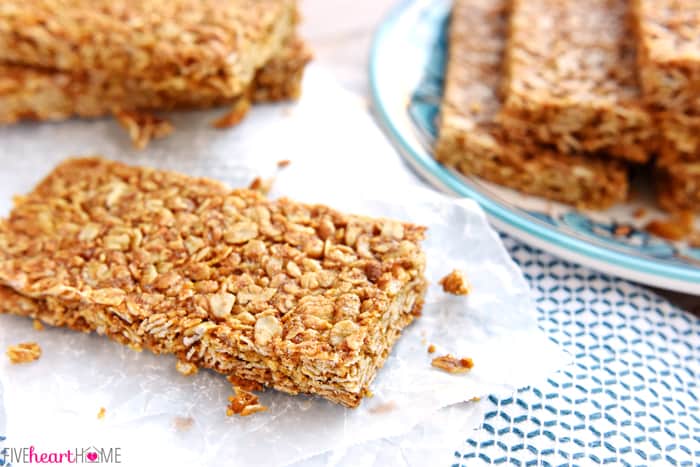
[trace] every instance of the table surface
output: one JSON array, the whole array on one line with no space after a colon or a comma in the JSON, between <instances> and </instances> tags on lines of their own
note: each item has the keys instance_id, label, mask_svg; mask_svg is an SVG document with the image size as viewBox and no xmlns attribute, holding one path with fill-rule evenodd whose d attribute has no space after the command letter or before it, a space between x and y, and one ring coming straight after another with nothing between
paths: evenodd
<instances>
[{"instance_id":1,"label":"table surface","mask_svg":"<svg viewBox=\"0 0 700 467\"><path fill-rule=\"evenodd\" d=\"M300 0L303 17L302 35L313 47L316 62L330 71L344 88L369 100L369 90L367 64L374 31L388 13L398 2L394 0ZM659 290L654 290L681 308L700 316L700 297Z\"/></svg>"}]
</instances>

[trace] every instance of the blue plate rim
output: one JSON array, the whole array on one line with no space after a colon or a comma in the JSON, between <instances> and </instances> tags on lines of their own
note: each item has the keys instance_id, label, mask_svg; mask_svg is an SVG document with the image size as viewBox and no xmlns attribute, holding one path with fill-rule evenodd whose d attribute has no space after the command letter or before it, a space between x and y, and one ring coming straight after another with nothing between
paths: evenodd
<instances>
[{"instance_id":1,"label":"blue plate rim","mask_svg":"<svg viewBox=\"0 0 700 467\"><path fill-rule=\"evenodd\" d=\"M599 262L607 263L636 272L677 280L700 284L700 268L659 264L653 261L626 255L564 234L549 226L536 224L516 212L506 209L488 197L467 187L454 175L428 155L419 153L408 142L393 122L385 105L377 81L378 66L382 45L386 37L392 30L395 24L416 0L404 0L387 15L378 28L373 37L368 64L370 90L374 109L385 129L402 150L405 156L409 157L425 171L437 178L439 182L455 193L475 200L489 215L514 228L556 246Z\"/></svg>"}]
</instances>

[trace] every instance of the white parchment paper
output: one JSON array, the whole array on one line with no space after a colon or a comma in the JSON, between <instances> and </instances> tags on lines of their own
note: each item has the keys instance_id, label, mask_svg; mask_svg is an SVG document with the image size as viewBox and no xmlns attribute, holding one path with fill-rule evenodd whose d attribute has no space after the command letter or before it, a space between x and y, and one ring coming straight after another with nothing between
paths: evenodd
<instances>
[{"instance_id":1,"label":"white parchment paper","mask_svg":"<svg viewBox=\"0 0 700 467\"><path fill-rule=\"evenodd\" d=\"M69 155L101 154L110 158L217 178L233 186L246 186L255 176L276 177L273 193L311 202L319 202L356 213L392 217L430 226L427 242L429 292L422 317L406 331L372 387L375 396L352 411L316 398L267 391L261 398L270 410L249 418L225 417L225 406L231 389L222 376L204 370L189 378L176 373L174 358L134 352L104 338L59 329L33 330L30 320L0 315L0 349L22 341L38 341L45 353L37 363L12 366L4 358L0 364L0 434L6 434L8 447L36 446L46 451L82 447L120 448L124 465L288 465L427 465L422 461L449 452L448 445L482 420L478 404L462 402L493 393L512 392L559 369L567 359L537 328L535 309L526 283L476 204L467 200L453 200L426 189L403 164L368 115L364 103L341 91L327 75L311 66L305 82L305 95L299 103L259 107L237 128L221 132L208 126L221 110L173 115L176 133L143 152L133 152L123 131L112 120L80 121L56 124L32 124L0 129L0 213L7 214L12 194L26 192L59 161ZM475 367L468 375L449 375L430 367L429 343L437 345L437 355L448 353L474 359ZM435 283L455 267L466 271L474 287L469 298L448 296ZM289 158L291 166L277 170L276 161ZM97 420L98 408L106 407L106 418Z\"/></svg>"}]
</instances>

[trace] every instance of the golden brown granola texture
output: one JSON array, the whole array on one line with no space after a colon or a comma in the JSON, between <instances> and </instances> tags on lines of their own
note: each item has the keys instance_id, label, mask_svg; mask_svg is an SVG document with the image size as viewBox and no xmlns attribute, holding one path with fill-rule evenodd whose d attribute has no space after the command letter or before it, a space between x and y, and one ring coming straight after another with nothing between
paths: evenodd
<instances>
[{"instance_id":1,"label":"golden brown granola texture","mask_svg":"<svg viewBox=\"0 0 700 467\"><path fill-rule=\"evenodd\" d=\"M0 63L0 124L14 123L23 120L61 120L73 117L96 117L111 114L118 111L145 111L202 108L231 104L239 98L240 93L228 97L217 92L211 93L200 88L184 89L177 93L166 93L144 89L138 80L116 77L104 72L69 73ZM308 47L299 38L292 38L256 74L251 86L246 92L255 103L294 99L299 98L304 69L311 57Z\"/></svg>"},{"instance_id":2,"label":"golden brown granola texture","mask_svg":"<svg viewBox=\"0 0 700 467\"><path fill-rule=\"evenodd\" d=\"M506 81L503 88L505 100L499 119L510 132L556 146L561 152L599 151L641 164L649 159L654 148L656 130L651 116L643 105L637 80L635 63L636 59L634 36L630 24L628 0L512 0L506 59Z\"/></svg>"},{"instance_id":3,"label":"golden brown granola texture","mask_svg":"<svg viewBox=\"0 0 700 467\"><path fill-rule=\"evenodd\" d=\"M628 189L627 168L619 161L578 154L561 154L545 146L531 142L531 138L514 138L497 123L496 118L501 110L501 102L499 98L508 18L508 0L457 0L454 4L450 26L448 60L445 89L441 110L438 139L435 150L436 158L441 162L467 175L475 175L496 183L527 193L579 206L602 209L626 199Z\"/></svg>"},{"instance_id":4,"label":"golden brown granola texture","mask_svg":"<svg viewBox=\"0 0 700 467\"><path fill-rule=\"evenodd\" d=\"M295 0L3 0L0 4L0 61L59 70L74 73L99 71L113 77L135 79L145 89L179 93L186 89L200 89L225 97L237 96L248 87L256 70L269 60L293 30L297 17Z\"/></svg>"},{"instance_id":5,"label":"golden brown granola texture","mask_svg":"<svg viewBox=\"0 0 700 467\"><path fill-rule=\"evenodd\" d=\"M635 17L634 22L640 47L639 60L641 81L647 101L657 110L677 112L700 117L700 50L698 46L700 0L632 0Z\"/></svg>"},{"instance_id":6,"label":"golden brown granola texture","mask_svg":"<svg viewBox=\"0 0 700 467\"><path fill-rule=\"evenodd\" d=\"M470 293L471 289L469 282L463 272L455 269L445 276L439 282L445 292L456 295L467 295Z\"/></svg>"},{"instance_id":7,"label":"golden brown granola texture","mask_svg":"<svg viewBox=\"0 0 700 467\"><path fill-rule=\"evenodd\" d=\"M119 123L128 133L135 148L140 149L144 149L152 139L160 139L165 137L172 133L174 128L168 120L154 115L148 112L119 110L115 113L115 117Z\"/></svg>"},{"instance_id":8,"label":"golden brown granola texture","mask_svg":"<svg viewBox=\"0 0 700 467\"><path fill-rule=\"evenodd\" d=\"M245 117L249 111L251 106L250 99L246 96L242 96L234 103L228 112L221 117L212 122L212 127L219 129L226 129L238 125Z\"/></svg>"},{"instance_id":9,"label":"golden brown granola texture","mask_svg":"<svg viewBox=\"0 0 700 467\"><path fill-rule=\"evenodd\" d=\"M436 368L449 373L455 374L468 373L473 367L473 362L471 358L457 358L448 354L448 355L436 357L432 359L431 365Z\"/></svg>"},{"instance_id":10,"label":"golden brown granola texture","mask_svg":"<svg viewBox=\"0 0 700 467\"><path fill-rule=\"evenodd\" d=\"M0 224L0 295L0 311L37 318L50 325L97 332L137 349L147 348L157 353L173 353L178 360L292 393L312 393L350 407L358 405L401 332L421 311L425 289L425 257L420 247L425 228L396 221L343 214L321 205L300 204L287 199L272 201L251 190L231 190L217 182L153 169L133 167L99 158L69 159L59 166L28 195L18 198L9 217Z\"/></svg>"},{"instance_id":11,"label":"golden brown granola texture","mask_svg":"<svg viewBox=\"0 0 700 467\"><path fill-rule=\"evenodd\" d=\"M654 235L673 241L680 241L685 239L691 237L694 232L694 217L691 211L678 211L673 213L666 219L654 219L645 226L646 231Z\"/></svg>"},{"instance_id":12,"label":"golden brown granola texture","mask_svg":"<svg viewBox=\"0 0 700 467\"><path fill-rule=\"evenodd\" d=\"M665 164L658 164L655 170L655 177L658 203L661 207L670 212L687 211L691 211L700 212L700 161L693 162L677 162Z\"/></svg>"},{"instance_id":13,"label":"golden brown granola texture","mask_svg":"<svg viewBox=\"0 0 700 467\"><path fill-rule=\"evenodd\" d=\"M664 157L673 154L691 162L700 161L700 48L697 41L700 36L700 0L633 0L634 22L639 47L638 68L646 102L654 112L659 123L666 143L673 147L674 151L662 151L659 158L660 163L668 165L675 160L665 160Z\"/></svg>"},{"instance_id":14,"label":"golden brown granola texture","mask_svg":"<svg viewBox=\"0 0 700 467\"><path fill-rule=\"evenodd\" d=\"M258 396L246 390L233 385L234 395L229 397L229 402L226 413L227 416L239 415L242 416L248 416L260 412L266 411L268 408L260 403Z\"/></svg>"},{"instance_id":15,"label":"golden brown granola texture","mask_svg":"<svg viewBox=\"0 0 700 467\"><path fill-rule=\"evenodd\" d=\"M22 343L8 347L6 354L12 364L20 364L27 363L38 360L42 354L41 348L37 342L28 342L26 343Z\"/></svg>"}]
</instances>

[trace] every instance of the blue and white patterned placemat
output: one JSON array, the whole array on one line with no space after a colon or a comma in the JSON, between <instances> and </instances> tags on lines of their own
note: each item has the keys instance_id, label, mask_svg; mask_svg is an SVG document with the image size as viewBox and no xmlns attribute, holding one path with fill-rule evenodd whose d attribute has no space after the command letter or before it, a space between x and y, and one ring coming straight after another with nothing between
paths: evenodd
<instances>
[{"instance_id":1,"label":"blue and white patterned placemat","mask_svg":"<svg viewBox=\"0 0 700 467\"><path fill-rule=\"evenodd\" d=\"M505 236L507 247L531 284L537 299L540 325L550 338L575 357L574 364L549 378L546 383L524 389L508 398L489 397L486 417L481 428L470 435L454 456L454 466L491 465L543 466L566 465L614 465L635 466L658 465L689 466L700 465L700 407L698 385L700 378L700 318L678 309L646 289L557 259Z\"/></svg>"}]
</instances>

